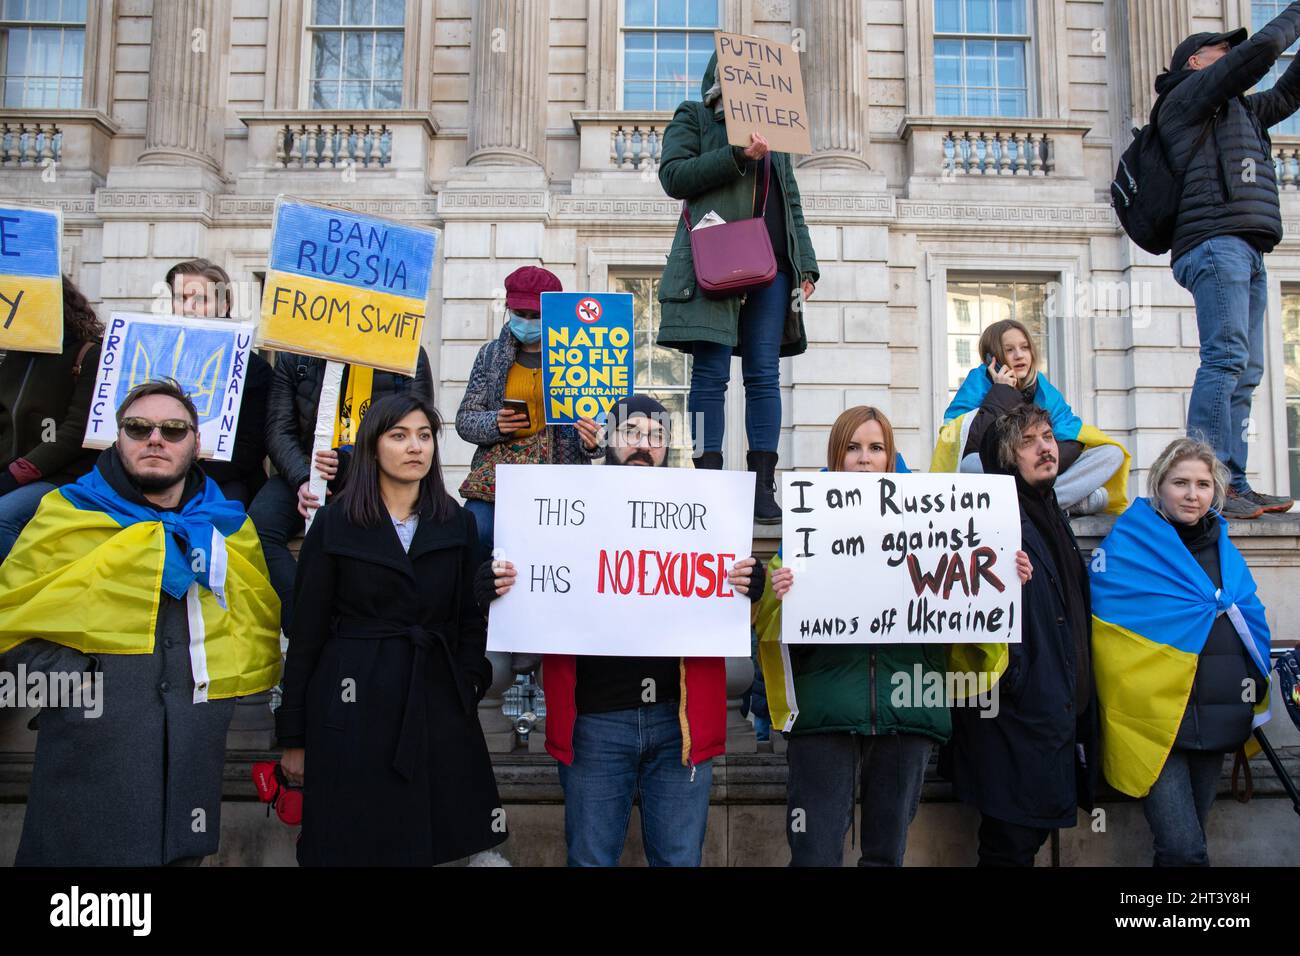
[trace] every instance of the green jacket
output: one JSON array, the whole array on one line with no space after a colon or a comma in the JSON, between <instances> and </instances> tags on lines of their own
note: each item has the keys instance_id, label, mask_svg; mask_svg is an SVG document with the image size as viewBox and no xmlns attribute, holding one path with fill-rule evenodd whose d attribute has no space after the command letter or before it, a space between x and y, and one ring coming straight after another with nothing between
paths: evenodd
<instances>
[{"instance_id":1,"label":"green jacket","mask_svg":"<svg viewBox=\"0 0 1300 956\"><path fill-rule=\"evenodd\" d=\"M791 734L850 732L866 735L919 734L946 743L952 732L951 715L944 696L944 676L948 668L948 644L829 644L817 646L793 646L780 643L781 605L769 586L752 612L759 639L759 654L773 727ZM768 565L768 576L782 565L779 553Z\"/></svg>"},{"instance_id":2,"label":"green jacket","mask_svg":"<svg viewBox=\"0 0 1300 956\"><path fill-rule=\"evenodd\" d=\"M712 209L728 223L754 216L757 182L761 177L756 164L744 158L742 149L728 145L725 121L702 103L690 101L681 103L664 135L659 178L668 196L687 201L692 221L697 223ZM742 301L740 296L712 300L698 291L687 228L680 218L660 284L661 320L657 343L689 353L697 340L731 346L739 354L739 317ZM779 178L784 200L789 259L799 273L795 280L818 280L819 270L803 214L800 195L789 154L772 152L772 174ZM796 355L807 350L804 322L792 296L782 337L781 356ZM701 88L702 95L714 85L716 53L706 70Z\"/></svg>"}]
</instances>

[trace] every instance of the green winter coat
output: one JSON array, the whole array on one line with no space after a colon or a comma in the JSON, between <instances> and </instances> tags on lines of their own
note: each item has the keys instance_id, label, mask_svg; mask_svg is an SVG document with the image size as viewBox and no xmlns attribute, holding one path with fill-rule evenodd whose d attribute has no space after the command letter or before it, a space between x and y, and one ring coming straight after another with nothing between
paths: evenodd
<instances>
[{"instance_id":1,"label":"green winter coat","mask_svg":"<svg viewBox=\"0 0 1300 956\"><path fill-rule=\"evenodd\" d=\"M712 209L727 223L755 216L756 183L761 177L761 167L745 158L741 149L728 144L724 119L701 102L686 101L679 106L664 134L659 178L668 196L687 201L692 222L697 223ZM729 345L739 355L739 318L742 296L712 299L698 291L687 228L681 218L660 283L661 320L657 343L689 353L697 341ZM803 214L800 195L789 154L772 152L772 174L779 178L784 201L789 261L797 266L795 284L804 279L817 282L819 270ZM804 324L792 294L779 352L783 356L800 354L808 348ZM702 95L713 86L717 64L716 53L707 67L701 86Z\"/></svg>"}]
</instances>

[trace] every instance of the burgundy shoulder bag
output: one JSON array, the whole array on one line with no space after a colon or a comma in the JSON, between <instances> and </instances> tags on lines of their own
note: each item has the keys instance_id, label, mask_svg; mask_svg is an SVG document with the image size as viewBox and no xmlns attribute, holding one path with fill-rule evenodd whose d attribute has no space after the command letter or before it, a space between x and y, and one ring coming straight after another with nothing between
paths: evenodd
<instances>
[{"instance_id":1,"label":"burgundy shoulder bag","mask_svg":"<svg viewBox=\"0 0 1300 956\"><path fill-rule=\"evenodd\" d=\"M771 173L771 154L764 159L764 190L761 210L756 217L694 230L686 201L682 201L682 216L687 227L697 283L706 296L713 298L726 298L766 287L775 279L777 272L776 260L764 217L767 204Z\"/></svg>"}]
</instances>

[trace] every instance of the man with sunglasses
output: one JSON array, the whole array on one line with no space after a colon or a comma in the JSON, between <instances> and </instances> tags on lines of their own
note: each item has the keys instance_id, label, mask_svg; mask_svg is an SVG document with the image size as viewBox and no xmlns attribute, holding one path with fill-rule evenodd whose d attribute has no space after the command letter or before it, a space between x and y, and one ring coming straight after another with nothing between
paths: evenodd
<instances>
[{"instance_id":1,"label":"man with sunglasses","mask_svg":"<svg viewBox=\"0 0 1300 956\"><path fill-rule=\"evenodd\" d=\"M279 607L252 524L239 503L228 500L198 466L197 409L178 384L166 379L134 387L117 411L118 436L88 475L47 495L0 570L0 648L7 666L72 679L93 690L95 707L49 699L41 712L35 763L16 865L194 865L218 848L226 736L236 698L269 690L280 676Z\"/></svg>"},{"instance_id":2,"label":"man with sunglasses","mask_svg":"<svg viewBox=\"0 0 1300 956\"><path fill-rule=\"evenodd\" d=\"M560 762L560 779L564 791L567 856L569 866L616 866L621 858L634 799L639 799L645 857L651 866L699 866L707 824L712 758L726 750L726 661L717 657L690 658L547 655L543 658L542 681L547 707L546 750ZM634 395L619 402L609 413L606 466L667 467L670 434L668 411L650 396ZM483 563L476 577L476 597L484 608L514 585L517 573L511 561L490 560ZM763 592L764 570L751 556L733 564L729 577L731 588L757 602Z\"/></svg>"}]
</instances>

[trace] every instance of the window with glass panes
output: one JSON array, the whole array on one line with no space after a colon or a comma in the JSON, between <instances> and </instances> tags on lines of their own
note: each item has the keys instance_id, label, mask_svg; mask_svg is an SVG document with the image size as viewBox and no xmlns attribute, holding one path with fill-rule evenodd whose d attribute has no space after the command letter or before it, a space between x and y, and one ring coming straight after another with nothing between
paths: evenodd
<instances>
[{"instance_id":1,"label":"window with glass panes","mask_svg":"<svg viewBox=\"0 0 1300 956\"><path fill-rule=\"evenodd\" d=\"M310 109L399 109L402 105L402 90L405 0L312 0L308 29L311 49L308 100Z\"/></svg>"},{"instance_id":2,"label":"window with glass panes","mask_svg":"<svg viewBox=\"0 0 1300 956\"><path fill-rule=\"evenodd\" d=\"M1288 456L1291 496L1300 495L1300 287L1283 289L1282 300L1283 351Z\"/></svg>"},{"instance_id":3,"label":"window with glass panes","mask_svg":"<svg viewBox=\"0 0 1300 956\"><path fill-rule=\"evenodd\" d=\"M687 409L690 375L690 358L684 353L654 344L660 322L659 278L648 276L610 276L610 291L633 294L635 380L634 389L637 394L648 394L663 404L670 414L673 432L668 464L673 467L689 466L692 457Z\"/></svg>"},{"instance_id":4,"label":"window with glass panes","mask_svg":"<svg viewBox=\"0 0 1300 956\"><path fill-rule=\"evenodd\" d=\"M978 364L986 364L984 357L977 354L979 338L984 329L998 321L1014 318L1031 330L1040 372L1048 373L1048 358L1050 354L1050 325L1046 314L1047 282L988 277L950 277L947 283L947 356L946 385L949 398L955 395L968 373Z\"/></svg>"},{"instance_id":5,"label":"window with glass panes","mask_svg":"<svg viewBox=\"0 0 1300 956\"><path fill-rule=\"evenodd\" d=\"M87 8L87 0L3 0L0 12L0 100L4 107L21 108L80 108L82 104Z\"/></svg>"},{"instance_id":6,"label":"window with glass panes","mask_svg":"<svg viewBox=\"0 0 1300 956\"><path fill-rule=\"evenodd\" d=\"M1289 4L1289 0L1251 0L1252 30L1258 30L1282 12ZM1300 50L1300 41L1293 45L1274 63L1269 72L1256 86L1257 91L1267 90L1272 87L1291 64ZM1271 131L1282 134L1300 134L1300 116L1294 115L1273 127Z\"/></svg>"},{"instance_id":7,"label":"window with glass panes","mask_svg":"<svg viewBox=\"0 0 1300 956\"><path fill-rule=\"evenodd\" d=\"M935 30L934 49L936 114L943 116L980 116L1025 117L1030 115L1029 57L1030 39L1028 0L934 0Z\"/></svg>"},{"instance_id":8,"label":"window with glass panes","mask_svg":"<svg viewBox=\"0 0 1300 956\"><path fill-rule=\"evenodd\" d=\"M672 110L684 100L699 100L701 80L714 49L713 32L721 26L721 0L623 0L621 37L622 47L622 108L629 110Z\"/></svg>"}]
</instances>

